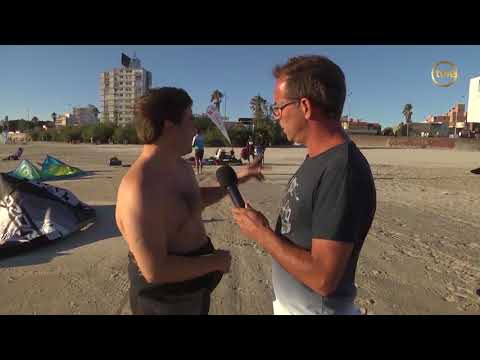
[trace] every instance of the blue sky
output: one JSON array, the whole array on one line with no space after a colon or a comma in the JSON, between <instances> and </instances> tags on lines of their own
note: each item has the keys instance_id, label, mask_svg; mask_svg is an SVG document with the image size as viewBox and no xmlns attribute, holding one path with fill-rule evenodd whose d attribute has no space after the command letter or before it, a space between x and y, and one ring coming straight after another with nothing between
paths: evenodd
<instances>
[{"instance_id":1,"label":"blue sky","mask_svg":"<svg viewBox=\"0 0 480 360\"><path fill-rule=\"evenodd\" d=\"M456 102L468 102L468 79L480 75L480 46L422 46L418 45L400 46L359 46L305 46L269 45L239 46L235 45L213 46L196 45L186 46L143 45L37 46L5 46L0 46L0 119L7 115L9 119L26 118L28 108L30 117L37 116L43 120L49 120L52 112L62 113L68 111L72 106L92 104L99 106L99 73L120 66L121 51L131 55L135 52L142 61L142 65L153 73L153 86L175 86L187 89L194 101L194 113L203 113L209 103L211 92L217 88L226 94L226 112L231 119L250 116L249 100L258 93L271 102L274 82L271 72L273 65L284 63L290 56L304 54L322 54L328 56L342 67L347 79L347 88L352 94L345 104L344 113L354 117L380 123L384 126L398 123L402 118L402 111L404 103L413 103L413 121L423 121L428 114L443 114ZM431 78L431 70L434 63L441 60L448 60L458 64L459 80L450 88L440 88L433 85Z\"/></svg>"}]
</instances>

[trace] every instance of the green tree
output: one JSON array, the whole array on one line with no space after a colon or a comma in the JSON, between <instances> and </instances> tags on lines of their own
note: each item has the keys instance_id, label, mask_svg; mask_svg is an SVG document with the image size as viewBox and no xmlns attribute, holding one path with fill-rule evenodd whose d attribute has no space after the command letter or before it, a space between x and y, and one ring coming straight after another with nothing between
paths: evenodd
<instances>
[{"instance_id":1,"label":"green tree","mask_svg":"<svg viewBox=\"0 0 480 360\"><path fill-rule=\"evenodd\" d=\"M41 130L39 129L35 129L31 131L30 134L32 141L39 141L40 139L41 134Z\"/></svg>"},{"instance_id":2,"label":"green tree","mask_svg":"<svg viewBox=\"0 0 480 360\"><path fill-rule=\"evenodd\" d=\"M382 135L385 136L393 136L394 134L394 132L392 128L391 127L387 127L382 130Z\"/></svg>"},{"instance_id":3,"label":"green tree","mask_svg":"<svg viewBox=\"0 0 480 360\"><path fill-rule=\"evenodd\" d=\"M29 122L28 122L25 120L22 119L18 121L17 130L21 131L19 132L24 132L24 131L29 129Z\"/></svg>"},{"instance_id":4,"label":"green tree","mask_svg":"<svg viewBox=\"0 0 480 360\"><path fill-rule=\"evenodd\" d=\"M90 143L93 136L94 131L93 130L95 125L91 124L88 125L84 126L83 126L81 130L81 137L84 143Z\"/></svg>"},{"instance_id":5,"label":"green tree","mask_svg":"<svg viewBox=\"0 0 480 360\"><path fill-rule=\"evenodd\" d=\"M139 140L137 136L136 129L132 126L128 126L124 127L119 127L115 128L113 135L113 138L116 143L122 143L126 142L129 144L138 144Z\"/></svg>"},{"instance_id":6,"label":"green tree","mask_svg":"<svg viewBox=\"0 0 480 360\"><path fill-rule=\"evenodd\" d=\"M75 141L80 141L82 138L82 129L79 127L66 127L63 131L63 137L64 141L70 142Z\"/></svg>"},{"instance_id":7,"label":"green tree","mask_svg":"<svg viewBox=\"0 0 480 360\"><path fill-rule=\"evenodd\" d=\"M413 112L413 107L410 103L406 104L405 103L402 113L404 115L406 124L406 128L407 136L409 136L409 124L411 123L411 119Z\"/></svg>"},{"instance_id":8,"label":"green tree","mask_svg":"<svg viewBox=\"0 0 480 360\"><path fill-rule=\"evenodd\" d=\"M107 122L105 123L98 123L94 124L92 131L92 135L94 142L105 143L109 142L108 141L113 135L115 128L111 123Z\"/></svg>"},{"instance_id":9,"label":"green tree","mask_svg":"<svg viewBox=\"0 0 480 360\"><path fill-rule=\"evenodd\" d=\"M62 128L60 129L55 130L57 131L52 131L52 141L59 142L66 142L67 140L67 135L68 131L66 128Z\"/></svg>"},{"instance_id":10,"label":"green tree","mask_svg":"<svg viewBox=\"0 0 480 360\"><path fill-rule=\"evenodd\" d=\"M238 147L243 147L247 143L248 139L251 134L249 130L243 126L236 126L227 131L232 142L232 145Z\"/></svg>"},{"instance_id":11,"label":"green tree","mask_svg":"<svg viewBox=\"0 0 480 360\"><path fill-rule=\"evenodd\" d=\"M137 144L141 142L139 141L135 127L131 126L126 126L124 129L124 135L129 145L130 144Z\"/></svg>"},{"instance_id":12,"label":"green tree","mask_svg":"<svg viewBox=\"0 0 480 360\"><path fill-rule=\"evenodd\" d=\"M227 142L225 138L221 133L216 127L213 127L208 129L205 133L205 138L204 136L206 146L216 147L220 147L225 146Z\"/></svg>"},{"instance_id":13,"label":"green tree","mask_svg":"<svg viewBox=\"0 0 480 360\"><path fill-rule=\"evenodd\" d=\"M265 99L258 94L251 99L249 105L250 103L250 108L254 116L254 121L256 121L259 119L264 119L268 113L267 102Z\"/></svg>"},{"instance_id":14,"label":"green tree","mask_svg":"<svg viewBox=\"0 0 480 360\"><path fill-rule=\"evenodd\" d=\"M290 143L287 138L278 122L276 121L272 121L271 130L272 145L285 145Z\"/></svg>"},{"instance_id":15,"label":"green tree","mask_svg":"<svg viewBox=\"0 0 480 360\"><path fill-rule=\"evenodd\" d=\"M393 130L395 136L405 136L406 134L406 125L402 122L398 124Z\"/></svg>"},{"instance_id":16,"label":"green tree","mask_svg":"<svg viewBox=\"0 0 480 360\"><path fill-rule=\"evenodd\" d=\"M195 128L199 128L203 130L204 132L208 129L216 127L215 126L215 125L207 115L199 115L201 116L196 115L194 116L193 117L193 121Z\"/></svg>"}]
</instances>

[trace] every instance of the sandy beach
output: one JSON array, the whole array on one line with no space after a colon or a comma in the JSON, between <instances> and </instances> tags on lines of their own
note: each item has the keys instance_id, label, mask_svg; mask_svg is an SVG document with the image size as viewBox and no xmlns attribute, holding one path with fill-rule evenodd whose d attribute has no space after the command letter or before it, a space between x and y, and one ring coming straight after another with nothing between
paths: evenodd
<instances>
[{"instance_id":1,"label":"sandy beach","mask_svg":"<svg viewBox=\"0 0 480 360\"><path fill-rule=\"evenodd\" d=\"M480 314L480 297L475 293L480 287L480 177L469 172L480 166L480 152L425 149L400 149L360 146L371 165L377 189L377 214L360 256L356 280L359 290L357 304L370 314ZM94 225L50 246L0 261L0 314L128 314L127 245L119 235L114 218L116 194L121 178L129 168L106 166L107 159L115 155L126 164L132 164L142 149L137 145L104 145L45 143L26 144L23 158L41 163L48 153L72 165L91 172L90 176L52 182L57 186L72 190L79 199L95 207L98 218ZM232 268L212 295L211 314L272 314L273 289L271 285L270 258L261 248L238 232L230 214L231 203L229 197L208 208L202 216L215 247L232 251ZM266 150L266 182L252 182L240 186L241 193L274 224L285 186L306 155L305 148L279 148ZM204 174L198 178L201 185L214 178L216 167L204 167ZM19 161L0 161L0 171L5 172L15 168ZM2 145L0 152L2 158L15 150L16 145ZM215 149L207 148L206 157L213 155Z\"/></svg>"}]
</instances>

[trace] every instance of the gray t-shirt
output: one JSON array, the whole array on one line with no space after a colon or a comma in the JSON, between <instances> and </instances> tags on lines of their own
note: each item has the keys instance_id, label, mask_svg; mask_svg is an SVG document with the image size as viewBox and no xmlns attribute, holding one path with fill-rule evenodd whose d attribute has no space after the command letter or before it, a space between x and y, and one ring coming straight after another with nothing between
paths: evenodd
<instances>
[{"instance_id":1,"label":"gray t-shirt","mask_svg":"<svg viewBox=\"0 0 480 360\"><path fill-rule=\"evenodd\" d=\"M353 251L342 279L336 291L328 297L323 297L295 278L273 259L272 270L273 286L276 298L292 313L312 314L339 313L347 312L356 295L355 274L359 254L366 236L372 223L376 208L376 191L370 167L364 156L352 141L348 141L312 158L307 157L289 182L287 192L282 203L275 231L281 237L299 247L310 251L312 247L312 239L315 238L354 243Z\"/></svg>"}]
</instances>

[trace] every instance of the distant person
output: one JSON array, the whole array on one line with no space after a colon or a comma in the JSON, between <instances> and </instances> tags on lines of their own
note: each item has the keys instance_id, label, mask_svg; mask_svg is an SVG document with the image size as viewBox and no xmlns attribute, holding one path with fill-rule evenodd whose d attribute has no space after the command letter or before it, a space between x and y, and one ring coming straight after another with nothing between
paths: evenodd
<instances>
[{"instance_id":1,"label":"distant person","mask_svg":"<svg viewBox=\"0 0 480 360\"><path fill-rule=\"evenodd\" d=\"M354 303L357 292L355 277L358 259L365 239L372 223L376 209L376 192L371 169L366 159L342 128L340 121L346 94L346 85L343 71L333 62L323 56L302 56L291 58L285 65L274 68L275 83L273 114L290 142L306 145L308 155L289 183L273 230L264 215L250 207L232 209L235 220L243 234L263 247L272 257L272 276L275 299L273 306L274 314L360 314Z\"/></svg>"},{"instance_id":2,"label":"distant person","mask_svg":"<svg viewBox=\"0 0 480 360\"><path fill-rule=\"evenodd\" d=\"M254 155L254 159L260 158L261 156L262 160L262 164L263 162L263 157L264 151L263 147L259 142L257 145L255 145Z\"/></svg>"},{"instance_id":3,"label":"distant person","mask_svg":"<svg viewBox=\"0 0 480 360\"><path fill-rule=\"evenodd\" d=\"M1 159L4 160L19 160L23 153L23 148L21 147L19 147L16 151L15 153L10 155L5 158Z\"/></svg>"},{"instance_id":4,"label":"distant person","mask_svg":"<svg viewBox=\"0 0 480 360\"><path fill-rule=\"evenodd\" d=\"M252 138L250 136L247 142L246 147L248 155L248 162L250 165L250 156L254 161L254 143Z\"/></svg>"},{"instance_id":5,"label":"distant person","mask_svg":"<svg viewBox=\"0 0 480 360\"><path fill-rule=\"evenodd\" d=\"M215 158L220 161L222 161L225 157L226 153L224 149L223 148L219 148L216 153Z\"/></svg>"},{"instance_id":6,"label":"distant person","mask_svg":"<svg viewBox=\"0 0 480 360\"><path fill-rule=\"evenodd\" d=\"M249 152L247 147L243 147L241 150L240 155L241 159L246 160L250 163L250 157Z\"/></svg>"},{"instance_id":7,"label":"distant person","mask_svg":"<svg viewBox=\"0 0 480 360\"><path fill-rule=\"evenodd\" d=\"M226 195L226 191L217 184L209 187L199 187L192 167L181 157L191 152L191 141L194 134L194 126L192 118L192 100L185 90L169 87L164 87L150 90L138 100L136 112L136 128L139 139L145 144L141 153L121 181L117 194L116 223L129 248L128 269L130 303L133 315L209 314L211 293L221 280L223 274L230 271L231 256L229 251L215 249L205 230L201 217L203 209L219 201ZM240 183L262 176L260 167L242 167L237 174Z\"/></svg>"},{"instance_id":8,"label":"distant person","mask_svg":"<svg viewBox=\"0 0 480 360\"><path fill-rule=\"evenodd\" d=\"M195 163L197 171L197 174L201 174L203 172L203 168L204 146L204 138L202 134L202 131L199 127L196 134L193 138L192 142L192 146L194 149Z\"/></svg>"}]
</instances>

